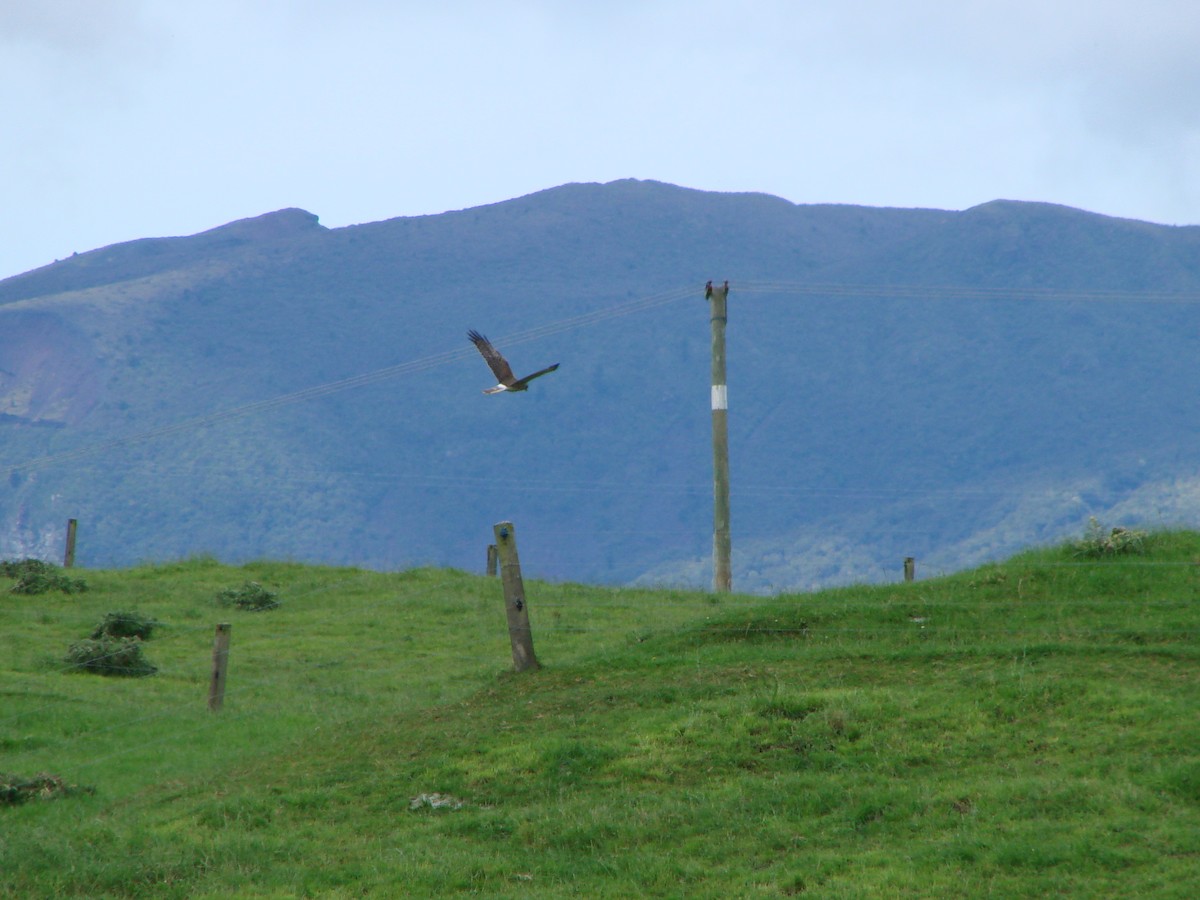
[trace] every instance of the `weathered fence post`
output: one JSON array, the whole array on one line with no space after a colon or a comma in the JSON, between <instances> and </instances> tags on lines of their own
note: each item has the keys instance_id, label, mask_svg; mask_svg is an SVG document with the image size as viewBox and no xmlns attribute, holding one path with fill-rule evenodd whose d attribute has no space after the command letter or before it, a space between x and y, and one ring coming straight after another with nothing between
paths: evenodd
<instances>
[{"instance_id":1,"label":"weathered fence post","mask_svg":"<svg viewBox=\"0 0 1200 900\"><path fill-rule=\"evenodd\" d=\"M907 582L913 582L915 575L915 561L914 557L905 557L904 562L904 580Z\"/></svg>"},{"instance_id":2,"label":"weathered fence post","mask_svg":"<svg viewBox=\"0 0 1200 900\"><path fill-rule=\"evenodd\" d=\"M67 523L66 540L64 563L64 568L72 568L74 564L75 555L77 524L77 519L73 518L69 518Z\"/></svg>"},{"instance_id":3,"label":"weathered fence post","mask_svg":"<svg viewBox=\"0 0 1200 900\"><path fill-rule=\"evenodd\" d=\"M229 650L231 635L231 623L226 623L217 624L213 648L213 665L208 702L209 712L219 712L223 704Z\"/></svg>"},{"instance_id":4,"label":"weathered fence post","mask_svg":"<svg viewBox=\"0 0 1200 900\"><path fill-rule=\"evenodd\" d=\"M517 673L539 669L540 665L535 656L516 543L514 525L510 522L501 522L494 526L499 564L514 666Z\"/></svg>"},{"instance_id":5,"label":"weathered fence post","mask_svg":"<svg viewBox=\"0 0 1200 900\"><path fill-rule=\"evenodd\" d=\"M493 577L497 575L498 557L497 545L493 544L489 544L487 548L487 565L486 572L488 577Z\"/></svg>"}]
</instances>

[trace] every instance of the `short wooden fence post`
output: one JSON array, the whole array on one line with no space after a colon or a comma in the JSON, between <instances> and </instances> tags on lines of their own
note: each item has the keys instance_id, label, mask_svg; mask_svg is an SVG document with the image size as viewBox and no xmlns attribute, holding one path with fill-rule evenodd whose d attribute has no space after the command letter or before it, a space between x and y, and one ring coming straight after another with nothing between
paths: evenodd
<instances>
[{"instance_id":1,"label":"short wooden fence post","mask_svg":"<svg viewBox=\"0 0 1200 900\"><path fill-rule=\"evenodd\" d=\"M494 528L514 666L517 673L540 669L540 665L535 656L516 543L514 525L510 522L496 523Z\"/></svg>"},{"instance_id":2,"label":"short wooden fence post","mask_svg":"<svg viewBox=\"0 0 1200 900\"><path fill-rule=\"evenodd\" d=\"M226 623L217 624L213 648L213 665L208 702L208 708L210 712L218 712L222 708L225 689L228 658L231 635L231 623Z\"/></svg>"},{"instance_id":3,"label":"short wooden fence post","mask_svg":"<svg viewBox=\"0 0 1200 900\"><path fill-rule=\"evenodd\" d=\"M914 557L906 557L904 560L904 580L907 582L912 582L915 577L915 561Z\"/></svg>"},{"instance_id":4,"label":"short wooden fence post","mask_svg":"<svg viewBox=\"0 0 1200 900\"><path fill-rule=\"evenodd\" d=\"M77 524L77 519L73 518L69 518L67 523L66 540L64 563L64 568L72 568L74 564L75 556Z\"/></svg>"},{"instance_id":5,"label":"short wooden fence post","mask_svg":"<svg viewBox=\"0 0 1200 900\"><path fill-rule=\"evenodd\" d=\"M489 577L493 577L497 575L498 571L498 550L496 544L489 544L487 550L487 565L486 572Z\"/></svg>"}]
</instances>

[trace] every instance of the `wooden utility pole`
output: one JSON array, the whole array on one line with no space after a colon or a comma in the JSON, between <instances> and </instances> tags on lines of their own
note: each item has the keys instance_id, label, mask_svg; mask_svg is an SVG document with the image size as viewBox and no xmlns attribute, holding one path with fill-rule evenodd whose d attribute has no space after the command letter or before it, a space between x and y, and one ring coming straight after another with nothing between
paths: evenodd
<instances>
[{"instance_id":1,"label":"wooden utility pole","mask_svg":"<svg viewBox=\"0 0 1200 900\"><path fill-rule=\"evenodd\" d=\"M515 537L515 530L512 522L499 522L494 527L509 634L515 671L522 672L540 669L540 665L535 656Z\"/></svg>"},{"instance_id":2,"label":"wooden utility pole","mask_svg":"<svg viewBox=\"0 0 1200 900\"><path fill-rule=\"evenodd\" d=\"M66 540L64 563L64 568L72 568L74 564L75 556L77 524L77 519L73 518L69 518L67 523Z\"/></svg>"},{"instance_id":3,"label":"wooden utility pole","mask_svg":"<svg viewBox=\"0 0 1200 900\"><path fill-rule=\"evenodd\" d=\"M711 281L706 284L706 297L710 302L710 311L712 350L712 374L711 393L714 501L713 563L714 567L714 592L728 592L732 590L731 559L730 506L729 494L730 488L728 442L725 332L727 321L728 280L721 286L714 287Z\"/></svg>"},{"instance_id":4,"label":"wooden utility pole","mask_svg":"<svg viewBox=\"0 0 1200 900\"><path fill-rule=\"evenodd\" d=\"M212 712L218 712L222 708L225 689L229 649L231 636L231 623L220 623L216 627L213 649L213 664L208 703L208 709Z\"/></svg>"}]
</instances>

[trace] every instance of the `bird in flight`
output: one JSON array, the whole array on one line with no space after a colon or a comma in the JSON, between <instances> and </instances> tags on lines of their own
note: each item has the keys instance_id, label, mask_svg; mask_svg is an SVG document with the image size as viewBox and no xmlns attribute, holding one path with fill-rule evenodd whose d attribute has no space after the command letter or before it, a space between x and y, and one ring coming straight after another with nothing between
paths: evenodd
<instances>
[{"instance_id":1,"label":"bird in flight","mask_svg":"<svg viewBox=\"0 0 1200 900\"><path fill-rule=\"evenodd\" d=\"M526 391L531 380L556 370L560 365L556 363L520 379L514 377L511 367L501 354L497 351L486 337L474 330L469 330L468 337L479 351L497 378L499 383L495 386L484 390L485 395L503 392Z\"/></svg>"}]
</instances>

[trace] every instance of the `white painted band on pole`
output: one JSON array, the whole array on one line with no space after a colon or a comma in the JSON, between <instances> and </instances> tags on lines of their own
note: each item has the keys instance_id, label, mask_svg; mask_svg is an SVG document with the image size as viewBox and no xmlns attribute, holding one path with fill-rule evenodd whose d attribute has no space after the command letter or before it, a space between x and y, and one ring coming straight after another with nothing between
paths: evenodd
<instances>
[{"instance_id":1,"label":"white painted band on pole","mask_svg":"<svg viewBox=\"0 0 1200 900\"><path fill-rule=\"evenodd\" d=\"M727 385L712 385L712 410L727 410Z\"/></svg>"}]
</instances>

